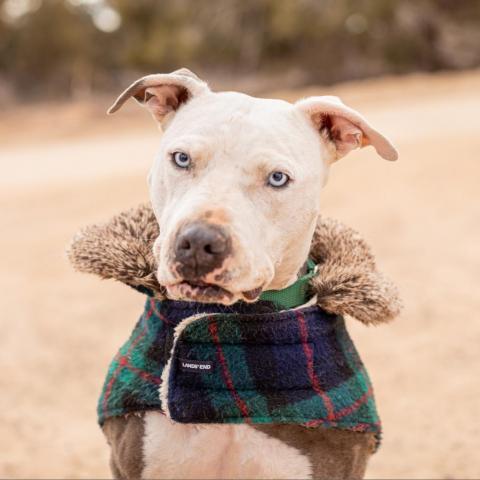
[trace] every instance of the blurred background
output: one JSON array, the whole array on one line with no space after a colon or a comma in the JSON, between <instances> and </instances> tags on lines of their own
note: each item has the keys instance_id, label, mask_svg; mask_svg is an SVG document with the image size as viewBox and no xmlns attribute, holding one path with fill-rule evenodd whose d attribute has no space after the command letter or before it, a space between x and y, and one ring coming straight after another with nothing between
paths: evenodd
<instances>
[{"instance_id":1,"label":"blurred background","mask_svg":"<svg viewBox=\"0 0 480 480\"><path fill-rule=\"evenodd\" d=\"M480 287L480 202L478 153L480 146L480 1L467 0L0 0L0 213L3 230L0 239L0 391L0 477L31 478L100 478L109 476L107 446L96 423L95 405L110 359L129 334L142 309L143 297L127 287L73 272L62 253L73 234L85 224L107 220L111 215L148 199L146 176L160 136L148 114L131 102L119 114L107 118L104 112L119 92L138 76L188 67L208 81L213 89L240 90L250 94L295 100L308 95L334 94L362 113L397 145L401 156L397 163L383 162L370 148L354 153L334 166L323 198L324 212L358 229L375 250L380 268L397 281L406 305L402 316L390 325L368 329L350 319L350 329L372 377L385 430L383 446L370 462L367 478L478 478L480 423L476 417L480 387Z\"/></svg>"},{"instance_id":2,"label":"blurred background","mask_svg":"<svg viewBox=\"0 0 480 480\"><path fill-rule=\"evenodd\" d=\"M251 89L259 91L280 80L283 87L320 83L324 84L385 74L402 74L415 71L459 70L478 66L480 59L480 2L473 0L422 0L418 1L332 0L175 0L1 0L0 5L0 98L4 102L42 98L79 98L121 87L134 75L149 71L171 71L184 64L203 74L217 76L229 83L250 79Z\"/></svg>"}]
</instances>

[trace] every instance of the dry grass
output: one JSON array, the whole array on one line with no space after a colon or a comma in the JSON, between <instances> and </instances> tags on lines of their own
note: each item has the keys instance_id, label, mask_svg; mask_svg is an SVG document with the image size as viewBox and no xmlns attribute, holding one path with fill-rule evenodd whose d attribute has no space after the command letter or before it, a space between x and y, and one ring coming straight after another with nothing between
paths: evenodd
<instances>
[{"instance_id":1,"label":"dry grass","mask_svg":"<svg viewBox=\"0 0 480 480\"><path fill-rule=\"evenodd\" d=\"M365 328L350 321L351 331L372 375L385 428L383 447L370 463L369 478L478 478L480 471L478 456L479 424L476 413L479 395L480 335L479 243L480 225L479 155L480 72L467 74L413 77L344 85L333 89L393 138L402 155L396 165L377 159L369 148L336 165L324 194L324 212L358 228L371 243L384 270L399 283L406 305L402 318L387 327ZM74 273L63 257L64 247L78 227L107 217L146 198L145 176L158 140L156 131L145 114L131 107L124 117L102 118L103 104L92 107L36 106L2 114L0 199L2 216L0 298L2 333L0 340L0 408L3 416L0 425L0 477L108 477L106 444L96 424L95 404L108 362L131 329L141 309L143 297L123 286ZM323 87L299 92L281 92L286 99L326 91Z\"/></svg>"}]
</instances>

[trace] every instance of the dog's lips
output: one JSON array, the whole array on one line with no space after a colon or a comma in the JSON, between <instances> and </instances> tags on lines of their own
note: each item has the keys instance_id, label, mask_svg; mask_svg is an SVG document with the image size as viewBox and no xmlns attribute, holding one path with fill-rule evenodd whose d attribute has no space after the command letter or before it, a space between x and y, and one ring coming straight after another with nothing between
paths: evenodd
<instances>
[{"instance_id":1,"label":"dog's lips","mask_svg":"<svg viewBox=\"0 0 480 480\"><path fill-rule=\"evenodd\" d=\"M199 281L195 281L195 282L183 280L181 282L166 286L167 290L173 298L205 302L231 303L239 299L238 295L227 289L216 284ZM248 302L253 302L257 300L263 290L262 286L250 290L241 292L241 297Z\"/></svg>"},{"instance_id":2,"label":"dog's lips","mask_svg":"<svg viewBox=\"0 0 480 480\"><path fill-rule=\"evenodd\" d=\"M247 291L243 291L242 294L247 301L253 301L257 300L260 295L262 291L262 287L257 287L257 288Z\"/></svg>"},{"instance_id":3,"label":"dog's lips","mask_svg":"<svg viewBox=\"0 0 480 480\"><path fill-rule=\"evenodd\" d=\"M230 302L234 297L233 293L217 285L204 282L193 282L183 281L167 287L167 289L174 297L203 302Z\"/></svg>"}]
</instances>

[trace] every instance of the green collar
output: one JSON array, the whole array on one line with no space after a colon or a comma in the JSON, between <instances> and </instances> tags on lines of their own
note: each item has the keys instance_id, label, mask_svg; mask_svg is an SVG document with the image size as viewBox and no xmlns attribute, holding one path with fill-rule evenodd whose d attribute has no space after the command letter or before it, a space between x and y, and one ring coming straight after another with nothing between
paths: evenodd
<instances>
[{"instance_id":1,"label":"green collar","mask_svg":"<svg viewBox=\"0 0 480 480\"><path fill-rule=\"evenodd\" d=\"M276 306L278 308L282 310L294 308L305 304L309 299L309 285L310 279L316 274L316 265L311 259L307 259L307 273L301 277L293 284L281 290L269 290L262 293L259 298L262 300L273 302Z\"/></svg>"}]
</instances>

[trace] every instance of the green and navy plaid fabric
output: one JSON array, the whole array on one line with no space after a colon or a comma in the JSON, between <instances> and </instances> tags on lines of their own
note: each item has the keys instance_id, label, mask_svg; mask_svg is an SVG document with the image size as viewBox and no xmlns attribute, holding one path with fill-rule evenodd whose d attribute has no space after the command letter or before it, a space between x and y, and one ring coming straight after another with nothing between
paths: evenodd
<instances>
[{"instance_id":1,"label":"green and navy plaid fabric","mask_svg":"<svg viewBox=\"0 0 480 480\"><path fill-rule=\"evenodd\" d=\"M110 366L98 407L99 420L101 424L109 417L150 410L162 410L159 392L164 367L170 359L167 396L169 414L174 421L188 423L242 423L297 424L338 428L380 434L380 424L368 375L346 330L343 318L326 312L315 306L277 312L270 302L258 302L252 305L238 303L230 307L187 302L159 301L148 298L145 309L130 338L120 350ZM174 328L187 318L197 314L201 316L186 324L174 344Z\"/></svg>"}]
</instances>

